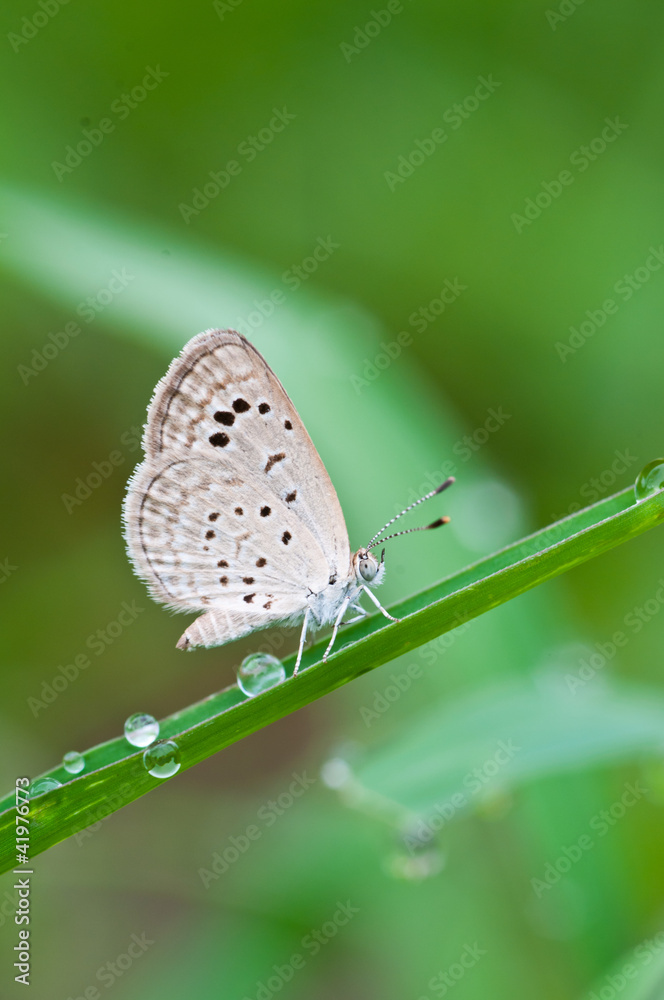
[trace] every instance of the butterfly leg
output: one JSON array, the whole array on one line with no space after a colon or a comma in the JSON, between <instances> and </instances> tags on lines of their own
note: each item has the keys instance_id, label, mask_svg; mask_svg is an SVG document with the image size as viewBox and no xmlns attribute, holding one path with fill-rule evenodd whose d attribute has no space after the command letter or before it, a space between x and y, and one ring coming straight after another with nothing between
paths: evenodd
<instances>
[{"instance_id":1,"label":"butterfly leg","mask_svg":"<svg viewBox=\"0 0 664 1000\"><path fill-rule=\"evenodd\" d=\"M384 616L394 622L401 621L398 619L389 614L369 588L365 586L362 586L362 590L367 594Z\"/></svg>"},{"instance_id":2,"label":"butterfly leg","mask_svg":"<svg viewBox=\"0 0 664 1000\"><path fill-rule=\"evenodd\" d=\"M361 620L368 615L368 612L360 605L356 603L351 603L348 607L359 612L356 616L352 618L341 623L345 625L349 624L354 623Z\"/></svg>"},{"instance_id":3,"label":"butterfly leg","mask_svg":"<svg viewBox=\"0 0 664 1000\"><path fill-rule=\"evenodd\" d=\"M333 627L332 635L329 643L323 656L323 662L326 662L335 640L340 623L351 601L347 598L343 601Z\"/></svg>"},{"instance_id":4,"label":"butterfly leg","mask_svg":"<svg viewBox=\"0 0 664 1000\"><path fill-rule=\"evenodd\" d=\"M297 675L302 657L304 645L306 638L307 627L310 613L310 609L307 607L305 613L303 625L301 633L297 657L295 666L293 676Z\"/></svg>"}]
</instances>

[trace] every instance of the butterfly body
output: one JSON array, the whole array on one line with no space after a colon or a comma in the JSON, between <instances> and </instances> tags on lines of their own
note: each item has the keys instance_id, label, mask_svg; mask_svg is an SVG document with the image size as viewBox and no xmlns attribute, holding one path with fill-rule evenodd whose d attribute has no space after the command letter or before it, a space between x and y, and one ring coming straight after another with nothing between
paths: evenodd
<instances>
[{"instance_id":1,"label":"butterfly body","mask_svg":"<svg viewBox=\"0 0 664 1000\"><path fill-rule=\"evenodd\" d=\"M210 330L192 338L158 384L149 408L143 441L145 457L130 480L124 506L124 527L128 553L138 575L146 582L154 598L179 611L204 611L182 635L178 648L218 645L278 622L293 624L304 619L300 657L306 628L335 623L335 631L348 607L366 614L356 602L368 582L380 583L384 568L369 551L351 553L346 526L337 495L322 462L284 388L257 350L235 331Z\"/></svg>"}]
</instances>

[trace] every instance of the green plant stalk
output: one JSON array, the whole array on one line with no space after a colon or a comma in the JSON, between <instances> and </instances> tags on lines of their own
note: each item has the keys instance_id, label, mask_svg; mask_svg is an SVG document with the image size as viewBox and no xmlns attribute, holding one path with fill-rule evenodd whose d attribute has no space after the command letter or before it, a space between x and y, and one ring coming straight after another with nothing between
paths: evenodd
<instances>
[{"instance_id":1,"label":"green plant stalk","mask_svg":"<svg viewBox=\"0 0 664 1000\"><path fill-rule=\"evenodd\" d=\"M160 738L176 739L181 755L183 771L242 738L304 706L366 672L413 649L528 590L648 530L664 520L664 491L636 504L631 487L524 538L390 608L400 622L391 625L379 613L345 629L337 649L325 665L321 661L327 640L316 643L306 652L300 674L293 679L294 655L284 659L288 680L254 698L247 698L233 685L164 719L161 724ZM75 834L163 783L149 774L142 762L143 751L132 749L123 737L92 747L85 754L86 772L73 778L60 766L44 774L64 783L61 787L30 800L30 858ZM0 872L15 867L15 805L13 792L0 800Z\"/></svg>"}]
</instances>

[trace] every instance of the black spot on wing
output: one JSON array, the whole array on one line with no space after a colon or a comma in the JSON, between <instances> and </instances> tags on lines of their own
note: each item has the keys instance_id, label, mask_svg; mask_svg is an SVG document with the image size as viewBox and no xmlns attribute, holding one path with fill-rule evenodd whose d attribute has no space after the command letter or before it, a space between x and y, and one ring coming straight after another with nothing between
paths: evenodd
<instances>
[{"instance_id":1,"label":"black spot on wing","mask_svg":"<svg viewBox=\"0 0 664 1000\"><path fill-rule=\"evenodd\" d=\"M269 473L272 467L279 462L284 460L286 458L286 454L284 452L280 452L269 457L264 469L265 473Z\"/></svg>"},{"instance_id":2,"label":"black spot on wing","mask_svg":"<svg viewBox=\"0 0 664 1000\"><path fill-rule=\"evenodd\" d=\"M226 447L230 441L230 439L228 435L222 432L213 434L209 437L209 441L213 446L218 447Z\"/></svg>"},{"instance_id":3,"label":"black spot on wing","mask_svg":"<svg viewBox=\"0 0 664 1000\"><path fill-rule=\"evenodd\" d=\"M233 410L237 413L242 413L248 411L250 408L250 404L243 399L238 397L232 404Z\"/></svg>"},{"instance_id":4,"label":"black spot on wing","mask_svg":"<svg viewBox=\"0 0 664 1000\"><path fill-rule=\"evenodd\" d=\"M261 414L266 414L270 412L271 408L267 402L263 402L259 404L258 409Z\"/></svg>"},{"instance_id":5,"label":"black spot on wing","mask_svg":"<svg viewBox=\"0 0 664 1000\"><path fill-rule=\"evenodd\" d=\"M288 545L288 544L292 537L291 533L289 531L285 531L282 536L282 541L284 545Z\"/></svg>"},{"instance_id":6,"label":"black spot on wing","mask_svg":"<svg viewBox=\"0 0 664 1000\"><path fill-rule=\"evenodd\" d=\"M214 415L214 419L219 423L225 426L233 426L235 419L235 413L228 411L217 411Z\"/></svg>"}]
</instances>

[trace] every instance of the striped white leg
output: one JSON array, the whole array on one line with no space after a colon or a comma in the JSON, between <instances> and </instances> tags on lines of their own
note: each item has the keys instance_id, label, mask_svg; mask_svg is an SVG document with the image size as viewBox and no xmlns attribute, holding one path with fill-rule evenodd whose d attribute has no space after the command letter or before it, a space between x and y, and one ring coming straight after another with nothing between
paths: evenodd
<instances>
[{"instance_id":1,"label":"striped white leg","mask_svg":"<svg viewBox=\"0 0 664 1000\"><path fill-rule=\"evenodd\" d=\"M385 608L381 605L379 601L370 589L366 586L362 586L362 590L367 594L384 616L394 622L400 621L400 619L395 618L387 612Z\"/></svg>"},{"instance_id":2,"label":"striped white leg","mask_svg":"<svg viewBox=\"0 0 664 1000\"><path fill-rule=\"evenodd\" d=\"M310 610L307 606L305 613L303 625L301 633L297 657L295 666L293 676L297 675L301 661L305 642L309 616L310 614Z\"/></svg>"},{"instance_id":3,"label":"striped white leg","mask_svg":"<svg viewBox=\"0 0 664 1000\"><path fill-rule=\"evenodd\" d=\"M345 598L341 606L339 612L335 621L330 641L323 656L323 662L326 662L335 640L340 623L350 603L350 598Z\"/></svg>"}]
</instances>

